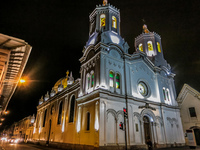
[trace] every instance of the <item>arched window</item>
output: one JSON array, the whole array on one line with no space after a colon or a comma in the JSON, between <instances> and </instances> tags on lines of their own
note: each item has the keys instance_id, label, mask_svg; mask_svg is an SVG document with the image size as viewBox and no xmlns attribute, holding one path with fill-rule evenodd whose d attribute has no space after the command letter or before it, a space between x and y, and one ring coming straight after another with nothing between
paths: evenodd
<instances>
[{"instance_id":1,"label":"arched window","mask_svg":"<svg viewBox=\"0 0 200 150\"><path fill-rule=\"evenodd\" d=\"M69 122L73 122L74 121L74 117L75 103L75 96L73 95L71 99L70 109Z\"/></svg>"},{"instance_id":2,"label":"arched window","mask_svg":"<svg viewBox=\"0 0 200 150\"><path fill-rule=\"evenodd\" d=\"M109 73L109 83L110 87L114 87L114 74L111 70Z\"/></svg>"},{"instance_id":3,"label":"arched window","mask_svg":"<svg viewBox=\"0 0 200 150\"><path fill-rule=\"evenodd\" d=\"M152 41L149 41L147 42L148 46L148 50L149 56L155 55L154 54Z\"/></svg>"},{"instance_id":4,"label":"arched window","mask_svg":"<svg viewBox=\"0 0 200 150\"><path fill-rule=\"evenodd\" d=\"M88 74L88 90L90 87L90 76Z\"/></svg>"},{"instance_id":5,"label":"arched window","mask_svg":"<svg viewBox=\"0 0 200 150\"><path fill-rule=\"evenodd\" d=\"M112 16L112 26L113 28L117 28L117 20L115 16Z\"/></svg>"},{"instance_id":6,"label":"arched window","mask_svg":"<svg viewBox=\"0 0 200 150\"><path fill-rule=\"evenodd\" d=\"M61 124L62 116L62 112L63 102L61 101L59 106L59 110L58 117L57 124Z\"/></svg>"},{"instance_id":7,"label":"arched window","mask_svg":"<svg viewBox=\"0 0 200 150\"><path fill-rule=\"evenodd\" d=\"M166 89L166 96L168 101L170 102L171 100L170 101L169 89Z\"/></svg>"},{"instance_id":8,"label":"arched window","mask_svg":"<svg viewBox=\"0 0 200 150\"><path fill-rule=\"evenodd\" d=\"M139 46L139 50L143 52L143 44L140 43Z\"/></svg>"},{"instance_id":9,"label":"arched window","mask_svg":"<svg viewBox=\"0 0 200 150\"><path fill-rule=\"evenodd\" d=\"M105 14L101 14L100 19L100 27L102 27L106 25L106 18Z\"/></svg>"},{"instance_id":10,"label":"arched window","mask_svg":"<svg viewBox=\"0 0 200 150\"><path fill-rule=\"evenodd\" d=\"M120 76L117 72L116 79L116 88L119 89L120 89Z\"/></svg>"},{"instance_id":11,"label":"arched window","mask_svg":"<svg viewBox=\"0 0 200 150\"><path fill-rule=\"evenodd\" d=\"M157 41L157 46L158 52L162 53L161 52L160 43L158 42Z\"/></svg>"},{"instance_id":12,"label":"arched window","mask_svg":"<svg viewBox=\"0 0 200 150\"><path fill-rule=\"evenodd\" d=\"M91 87L94 87L94 73L92 73L91 80Z\"/></svg>"},{"instance_id":13,"label":"arched window","mask_svg":"<svg viewBox=\"0 0 200 150\"><path fill-rule=\"evenodd\" d=\"M165 88L163 88L163 92L164 100L166 100L166 97Z\"/></svg>"},{"instance_id":14,"label":"arched window","mask_svg":"<svg viewBox=\"0 0 200 150\"><path fill-rule=\"evenodd\" d=\"M91 113L87 112L87 123L86 130L90 130L90 114Z\"/></svg>"},{"instance_id":15,"label":"arched window","mask_svg":"<svg viewBox=\"0 0 200 150\"><path fill-rule=\"evenodd\" d=\"M45 127L45 123L46 119L47 109L46 109L44 114L43 127Z\"/></svg>"},{"instance_id":16,"label":"arched window","mask_svg":"<svg viewBox=\"0 0 200 150\"><path fill-rule=\"evenodd\" d=\"M149 51L153 51L153 48L152 41L148 41L147 43L148 45L148 49Z\"/></svg>"}]
</instances>

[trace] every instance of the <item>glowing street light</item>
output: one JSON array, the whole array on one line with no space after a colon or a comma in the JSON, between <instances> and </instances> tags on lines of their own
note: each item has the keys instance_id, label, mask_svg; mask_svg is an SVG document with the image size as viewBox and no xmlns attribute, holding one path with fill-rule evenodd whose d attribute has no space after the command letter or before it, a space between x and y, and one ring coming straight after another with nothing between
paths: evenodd
<instances>
[{"instance_id":1,"label":"glowing street light","mask_svg":"<svg viewBox=\"0 0 200 150\"><path fill-rule=\"evenodd\" d=\"M20 83L25 83L26 81L24 79L20 79Z\"/></svg>"},{"instance_id":2,"label":"glowing street light","mask_svg":"<svg viewBox=\"0 0 200 150\"><path fill-rule=\"evenodd\" d=\"M6 119L2 118L1 117L1 121L4 121Z\"/></svg>"},{"instance_id":3,"label":"glowing street light","mask_svg":"<svg viewBox=\"0 0 200 150\"><path fill-rule=\"evenodd\" d=\"M4 113L6 116L9 112L10 111L5 111Z\"/></svg>"}]
</instances>

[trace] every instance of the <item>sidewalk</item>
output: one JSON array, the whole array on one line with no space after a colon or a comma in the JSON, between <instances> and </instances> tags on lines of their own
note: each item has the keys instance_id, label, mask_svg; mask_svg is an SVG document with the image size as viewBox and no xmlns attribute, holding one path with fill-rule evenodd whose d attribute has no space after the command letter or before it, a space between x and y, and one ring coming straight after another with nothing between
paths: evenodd
<instances>
[{"instance_id":1,"label":"sidewalk","mask_svg":"<svg viewBox=\"0 0 200 150\"><path fill-rule=\"evenodd\" d=\"M156 148L153 150L193 150L188 147L190 146L184 146L182 147L178 147L164 148ZM200 150L200 146L197 146L195 150Z\"/></svg>"}]
</instances>

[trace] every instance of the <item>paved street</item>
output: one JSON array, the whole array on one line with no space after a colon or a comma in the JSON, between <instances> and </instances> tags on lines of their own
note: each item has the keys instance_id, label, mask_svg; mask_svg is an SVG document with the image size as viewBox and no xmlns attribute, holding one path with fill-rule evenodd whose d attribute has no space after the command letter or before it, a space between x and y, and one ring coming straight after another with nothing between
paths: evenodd
<instances>
[{"instance_id":1,"label":"paved street","mask_svg":"<svg viewBox=\"0 0 200 150\"><path fill-rule=\"evenodd\" d=\"M5 143L1 143L0 148L0 150L58 150L60 149L51 148L44 146L37 145L33 144L24 144L26 143L21 144L17 144Z\"/></svg>"},{"instance_id":2,"label":"paved street","mask_svg":"<svg viewBox=\"0 0 200 150\"><path fill-rule=\"evenodd\" d=\"M18 144L2 143L0 145L0 150L59 150L61 149L51 148L46 146L42 146L33 144L24 144L26 143ZM192 150L189 147L185 146L185 147L174 148L170 148L154 149L155 150ZM196 150L200 150L200 146L199 145L196 149Z\"/></svg>"},{"instance_id":3,"label":"paved street","mask_svg":"<svg viewBox=\"0 0 200 150\"><path fill-rule=\"evenodd\" d=\"M179 147L169 148L155 149L156 150L193 150L191 149L187 146L184 147ZM200 146L199 146L195 148L197 149L195 150L200 150Z\"/></svg>"}]
</instances>

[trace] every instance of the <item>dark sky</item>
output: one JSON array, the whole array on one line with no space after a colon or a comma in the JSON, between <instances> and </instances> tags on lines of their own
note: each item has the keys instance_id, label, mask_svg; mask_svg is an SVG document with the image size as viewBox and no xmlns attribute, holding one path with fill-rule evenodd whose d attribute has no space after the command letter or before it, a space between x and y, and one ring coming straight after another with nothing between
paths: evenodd
<instances>
[{"instance_id":1,"label":"dark sky","mask_svg":"<svg viewBox=\"0 0 200 150\"><path fill-rule=\"evenodd\" d=\"M10 124L36 112L36 107L41 96L46 94L46 92L51 90L57 80L65 76L67 70L72 71L75 79L80 77L79 73L80 67L79 59L82 55L82 50L88 39L89 31L89 14L95 9L96 5L102 4L102 0L15 0L7 0L0 4L0 33L19 38L24 40L32 46L32 51L25 69L23 75L29 78L28 82L24 85L19 85L16 90L8 106L10 113L6 118L4 123L4 127ZM172 72L176 74L175 79L175 83L177 91L177 95L185 82L200 92L200 51L199 47L200 41L200 17L200 0L111 0L107 0L113 5L120 9L121 15L121 35L128 43L130 47L129 52L130 54L134 52L134 40L142 31L143 19L147 25L150 31L154 31L160 35L162 39L162 46L165 58L172 67Z\"/></svg>"}]
</instances>

